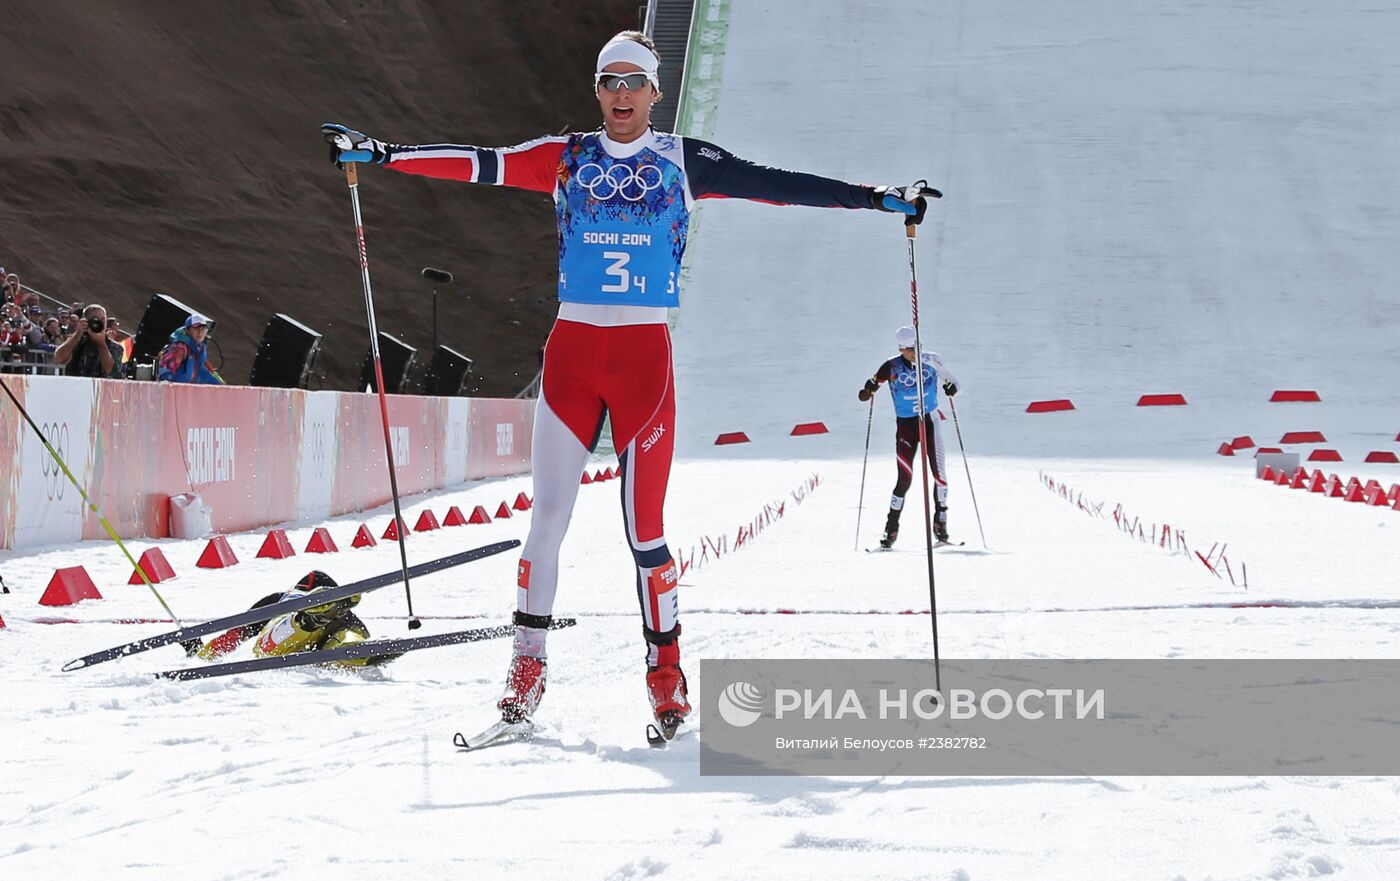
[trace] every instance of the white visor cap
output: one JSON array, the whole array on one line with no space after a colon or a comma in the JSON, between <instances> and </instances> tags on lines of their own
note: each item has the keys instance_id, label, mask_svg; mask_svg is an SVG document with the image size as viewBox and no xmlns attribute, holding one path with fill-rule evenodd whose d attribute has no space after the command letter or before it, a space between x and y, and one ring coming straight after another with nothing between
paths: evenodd
<instances>
[{"instance_id":1,"label":"white visor cap","mask_svg":"<svg viewBox=\"0 0 1400 881\"><path fill-rule=\"evenodd\" d=\"M916 343L916 336L914 326L903 326L896 331L896 342L897 348L903 349L908 348L914 348Z\"/></svg>"},{"instance_id":2,"label":"white visor cap","mask_svg":"<svg viewBox=\"0 0 1400 881\"><path fill-rule=\"evenodd\" d=\"M659 89L658 71L659 61L656 55L644 45L625 36L619 35L611 39L602 49L597 57L596 72L601 74L607 66L620 62L630 63L641 69L653 86Z\"/></svg>"}]
</instances>

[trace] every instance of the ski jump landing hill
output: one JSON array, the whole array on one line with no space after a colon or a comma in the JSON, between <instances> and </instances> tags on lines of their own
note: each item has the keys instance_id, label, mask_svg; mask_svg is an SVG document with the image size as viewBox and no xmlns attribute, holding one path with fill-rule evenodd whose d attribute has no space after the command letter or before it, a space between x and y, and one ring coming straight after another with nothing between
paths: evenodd
<instances>
[{"instance_id":1,"label":"ski jump landing hill","mask_svg":"<svg viewBox=\"0 0 1400 881\"><path fill-rule=\"evenodd\" d=\"M916 241L925 348L940 352L965 385L956 401L965 438L973 452L1022 457L1208 457L1237 434L1271 445L1291 430L1320 430L1350 463L1375 450L1400 451L1400 297L1400 178L1393 163L1400 146L1399 12L1364 3L1178 4L1149 11L1112 1L1062 6L898 0L880 4L828 4L819 10L718 1L699 4L679 128L757 162L876 184L927 178L947 196L932 207ZM893 331L910 320L905 236L897 218L883 214L727 202L706 202L697 217L676 336L681 455L842 456L861 452L867 413L854 394L880 361L894 354ZM1321 404L1270 404L1274 390L1317 390ZM887 454L889 406L883 392L876 405L876 451ZM1141 394L1180 393L1187 407L1136 407ZM788 439L793 424L824 420L830 437ZM1073 412L1026 413L1030 402L1071 399ZM750 445L714 447L716 435L744 430Z\"/></svg>"}]
</instances>

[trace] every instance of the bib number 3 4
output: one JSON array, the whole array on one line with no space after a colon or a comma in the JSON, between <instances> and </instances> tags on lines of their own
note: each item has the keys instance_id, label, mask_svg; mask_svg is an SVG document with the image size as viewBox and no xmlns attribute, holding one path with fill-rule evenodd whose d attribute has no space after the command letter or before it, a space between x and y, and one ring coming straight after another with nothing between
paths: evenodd
<instances>
[{"instance_id":1,"label":"bib number 3 4","mask_svg":"<svg viewBox=\"0 0 1400 881\"><path fill-rule=\"evenodd\" d=\"M602 251L602 258L609 263L603 274L615 280L601 286L602 292L625 294L635 289L643 294L647 293L647 280L644 274L633 275L627 268L632 254L622 251ZM667 295L675 292L675 272L668 272Z\"/></svg>"}]
</instances>

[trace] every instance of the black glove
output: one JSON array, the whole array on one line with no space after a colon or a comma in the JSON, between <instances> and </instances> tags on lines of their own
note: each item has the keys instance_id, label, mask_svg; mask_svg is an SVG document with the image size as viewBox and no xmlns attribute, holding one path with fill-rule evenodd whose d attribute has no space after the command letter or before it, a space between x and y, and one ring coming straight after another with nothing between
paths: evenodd
<instances>
[{"instance_id":1,"label":"black glove","mask_svg":"<svg viewBox=\"0 0 1400 881\"><path fill-rule=\"evenodd\" d=\"M863 388L858 393L858 399L862 402L868 402L873 396L873 392Z\"/></svg>"},{"instance_id":2,"label":"black glove","mask_svg":"<svg viewBox=\"0 0 1400 881\"><path fill-rule=\"evenodd\" d=\"M867 380L862 389L858 394L859 400L863 402L870 400L879 387L879 383L872 378Z\"/></svg>"},{"instance_id":3,"label":"black glove","mask_svg":"<svg viewBox=\"0 0 1400 881\"><path fill-rule=\"evenodd\" d=\"M353 162L382 164L388 161L392 149L388 144L336 123L324 123L321 128L324 137L330 147L329 153L331 161L338 167L343 167L346 162Z\"/></svg>"},{"instance_id":4,"label":"black glove","mask_svg":"<svg viewBox=\"0 0 1400 881\"><path fill-rule=\"evenodd\" d=\"M882 186L873 188L871 195L871 207L878 210L906 214L906 224L920 224L926 212L928 198L942 198L941 192L928 186L926 181L920 180L911 185L902 187Z\"/></svg>"},{"instance_id":5,"label":"black glove","mask_svg":"<svg viewBox=\"0 0 1400 881\"><path fill-rule=\"evenodd\" d=\"M949 398L956 396L958 389L957 385L951 381L943 383L943 390Z\"/></svg>"}]
</instances>

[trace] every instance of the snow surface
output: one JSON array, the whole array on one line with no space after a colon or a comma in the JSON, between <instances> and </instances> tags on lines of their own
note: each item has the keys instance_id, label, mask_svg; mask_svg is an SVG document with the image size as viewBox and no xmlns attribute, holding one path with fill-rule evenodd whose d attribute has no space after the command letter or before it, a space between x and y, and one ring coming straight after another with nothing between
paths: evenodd
<instances>
[{"instance_id":1,"label":"snow surface","mask_svg":"<svg viewBox=\"0 0 1400 881\"><path fill-rule=\"evenodd\" d=\"M1362 4L929 4L905 2L733 7L714 139L745 157L857 179L894 182L925 174L949 193L916 240L933 342L964 381L958 412L989 547L982 548L961 458L950 453L952 530L969 543L936 558L944 658L1400 658L1400 514L1254 481L1252 459L1215 457L1216 445L1240 433L1271 444L1286 430L1322 430L1347 461L1324 470L1392 484L1400 468L1357 464L1368 449L1398 449L1396 320L1396 60L1400 13ZM121 621L162 615L115 548L101 541L4 554L0 614L0 877L285 877L926 878L1392 879L1400 875L1400 780L1390 777L700 778L695 734L660 752L645 747L642 655L630 562L612 483L583 488L562 559L558 614L579 616L579 626L553 635L541 738L466 757L450 738L488 725L509 653L505 640L418 652L368 676L300 670L191 683L153 683L149 673L189 663L169 648L67 675L64 660L166 628ZM898 223L886 216L723 203L704 206L677 333L680 455L671 484L667 535L679 555L785 500L785 515L749 544L684 575L684 657L929 657L928 599L915 506L895 553L871 555L894 474L889 403L877 401L860 541L856 521L867 410L853 395L907 318L905 247ZM397 568L397 548L347 549L358 521L386 526L387 510L289 529L299 550L316 524L330 527L340 554L257 561L258 534L230 537L241 564L224 572L194 569L202 542L158 541L180 576L160 589L186 620L232 613L316 566L344 581ZM424 634L503 622L513 607L515 555L509 553L413 583ZM1249 588L1215 577L1196 559L1138 542L1044 488L1042 474L1149 524L1171 523L1202 554L1221 544ZM411 536L410 563L526 533L528 516ZM106 599L59 610L35 604L53 568L84 562ZM508 502L530 486L523 476L411 499L405 513ZM366 596L359 609L377 636L404 635L402 594L392 586ZM1272 389L1319 388L1321 405L1266 405ZM1135 409L1138 393L1183 391L1188 408ZM1070 395L1078 411L1032 417L1028 400ZM790 425L818 418L831 434L791 439ZM752 445L712 447L715 433L747 430ZM816 474L821 482L799 505L791 493Z\"/></svg>"}]
</instances>

